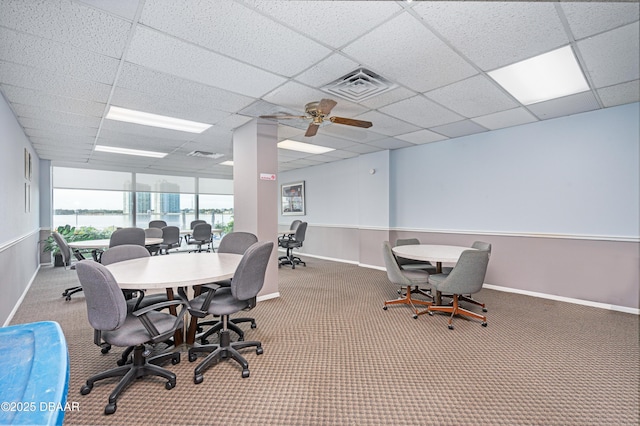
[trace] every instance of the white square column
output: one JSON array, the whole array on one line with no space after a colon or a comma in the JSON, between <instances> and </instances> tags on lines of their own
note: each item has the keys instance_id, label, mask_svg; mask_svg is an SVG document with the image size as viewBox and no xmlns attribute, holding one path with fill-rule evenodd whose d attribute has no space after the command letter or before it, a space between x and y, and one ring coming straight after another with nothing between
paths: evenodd
<instances>
[{"instance_id":1,"label":"white square column","mask_svg":"<svg viewBox=\"0 0 640 426\"><path fill-rule=\"evenodd\" d=\"M278 165L277 148L277 123L261 119L255 119L235 130L233 135L234 187L234 231L250 232L256 235L260 241L274 241L274 247L266 273L264 286L259 295L278 296L278 254L277 250L278 222L278 198L277 169Z\"/></svg>"}]
</instances>

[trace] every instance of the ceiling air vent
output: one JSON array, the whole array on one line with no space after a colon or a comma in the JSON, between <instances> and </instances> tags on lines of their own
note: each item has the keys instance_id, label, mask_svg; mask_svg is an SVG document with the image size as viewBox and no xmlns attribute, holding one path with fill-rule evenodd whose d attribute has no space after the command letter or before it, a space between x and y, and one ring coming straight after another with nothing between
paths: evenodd
<instances>
[{"instance_id":1,"label":"ceiling air vent","mask_svg":"<svg viewBox=\"0 0 640 426\"><path fill-rule=\"evenodd\" d=\"M397 87L397 85L391 82L371 71L364 68L360 68L321 88L325 92L332 94L351 101L358 102L368 99Z\"/></svg>"},{"instance_id":2,"label":"ceiling air vent","mask_svg":"<svg viewBox=\"0 0 640 426\"><path fill-rule=\"evenodd\" d=\"M221 153L215 153L203 151L196 150L187 154L187 156L197 157L215 159L221 158L225 155Z\"/></svg>"}]
</instances>

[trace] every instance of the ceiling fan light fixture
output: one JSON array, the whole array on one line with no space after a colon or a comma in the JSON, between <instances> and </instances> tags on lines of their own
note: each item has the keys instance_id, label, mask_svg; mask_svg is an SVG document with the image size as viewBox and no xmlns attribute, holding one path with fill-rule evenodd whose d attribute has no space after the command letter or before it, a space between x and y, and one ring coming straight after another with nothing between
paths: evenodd
<instances>
[{"instance_id":1,"label":"ceiling fan light fixture","mask_svg":"<svg viewBox=\"0 0 640 426\"><path fill-rule=\"evenodd\" d=\"M335 149L317 145L295 141L287 139L282 141L277 144L278 148L291 150L313 154L323 154L334 150Z\"/></svg>"}]
</instances>

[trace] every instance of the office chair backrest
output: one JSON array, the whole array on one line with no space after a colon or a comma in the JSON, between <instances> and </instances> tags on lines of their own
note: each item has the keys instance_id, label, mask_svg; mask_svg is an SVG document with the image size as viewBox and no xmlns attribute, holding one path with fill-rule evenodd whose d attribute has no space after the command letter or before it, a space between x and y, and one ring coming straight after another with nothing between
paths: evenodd
<instances>
[{"instance_id":1,"label":"office chair backrest","mask_svg":"<svg viewBox=\"0 0 640 426\"><path fill-rule=\"evenodd\" d=\"M127 305L122 290L120 289L113 276L107 268L101 264L92 260L87 259L76 263L76 270L85 294L87 309L87 313L89 322L94 329L102 331L118 329L123 325L127 316Z\"/></svg>"},{"instance_id":2,"label":"office chair backrest","mask_svg":"<svg viewBox=\"0 0 640 426\"><path fill-rule=\"evenodd\" d=\"M190 224L190 229L193 230L196 228L194 227L198 224L205 223L207 222L203 220L193 220Z\"/></svg>"},{"instance_id":3,"label":"office chair backrest","mask_svg":"<svg viewBox=\"0 0 640 426\"><path fill-rule=\"evenodd\" d=\"M405 239L397 239L396 242L396 246L411 245L419 245L420 243L419 239L415 238L407 238Z\"/></svg>"},{"instance_id":4,"label":"office chair backrest","mask_svg":"<svg viewBox=\"0 0 640 426\"><path fill-rule=\"evenodd\" d=\"M294 235L294 240L300 243L300 247L301 246L305 239L308 222L303 222L298 225L298 226Z\"/></svg>"},{"instance_id":5,"label":"office chair backrest","mask_svg":"<svg viewBox=\"0 0 640 426\"><path fill-rule=\"evenodd\" d=\"M52 236L59 248L63 261L64 265L69 265L71 258L71 252L70 248L67 243L65 238L57 232L52 232Z\"/></svg>"},{"instance_id":6,"label":"office chair backrest","mask_svg":"<svg viewBox=\"0 0 640 426\"><path fill-rule=\"evenodd\" d=\"M290 225L289 231L295 231L302 222L301 220L294 220Z\"/></svg>"},{"instance_id":7,"label":"office chair backrest","mask_svg":"<svg viewBox=\"0 0 640 426\"><path fill-rule=\"evenodd\" d=\"M109 248L116 246L126 244L131 244L145 246L145 231L141 228L135 228L131 227L129 228L124 228L118 229L114 231L110 238Z\"/></svg>"},{"instance_id":8,"label":"office chair backrest","mask_svg":"<svg viewBox=\"0 0 640 426\"><path fill-rule=\"evenodd\" d=\"M166 226L162 228L163 244L177 244L180 240L180 229L176 226Z\"/></svg>"},{"instance_id":9,"label":"office chair backrest","mask_svg":"<svg viewBox=\"0 0 640 426\"><path fill-rule=\"evenodd\" d=\"M192 236L194 240L201 241L209 241L211 238L211 225L206 223L199 223L194 226Z\"/></svg>"},{"instance_id":10,"label":"office chair backrest","mask_svg":"<svg viewBox=\"0 0 640 426\"><path fill-rule=\"evenodd\" d=\"M395 256L392 251L391 244L387 241L383 241L383 257L385 265L388 278L390 282L400 285L411 285L410 280L404 276Z\"/></svg>"},{"instance_id":11,"label":"office chair backrest","mask_svg":"<svg viewBox=\"0 0 640 426\"><path fill-rule=\"evenodd\" d=\"M490 257L492 247L490 243L488 243L480 241L475 241L472 245L471 247L478 250L483 250L488 252Z\"/></svg>"},{"instance_id":12,"label":"office chair backrest","mask_svg":"<svg viewBox=\"0 0 640 426\"><path fill-rule=\"evenodd\" d=\"M246 232L232 232L225 235L220 242L217 251L219 253L223 253L244 254L249 247L259 241L258 239L254 234Z\"/></svg>"},{"instance_id":13,"label":"office chair backrest","mask_svg":"<svg viewBox=\"0 0 640 426\"><path fill-rule=\"evenodd\" d=\"M138 258L149 257L150 255L149 251L144 246L136 245L126 244L113 247L105 251L101 256L100 260L103 265L109 265L118 262Z\"/></svg>"},{"instance_id":14,"label":"office chair backrest","mask_svg":"<svg viewBox=\"0 0 640 426\"><path fill-rule=\"evenodd\" d=\"M264 284L264 280L268 263L273 249L274 243L270 241L258 242L249 247L244 254L238 266L231 282L231 289L232 295L235 299L243 301L255 298L262 288Z\"/></svg>"},{"instance_id":15,"label":"office chair backrest","mask_svg":"<svg viewBox=\"0 0 640 426\"><path fill-rule=\"evenodd\" d=\"M149 227L151 228L147 228L144 230L146 239L147 238L163 238L163 232L161 228L153 228Z\"/></svg>"},{"instance_id":16,"label":"office chair backrest","mask_svg":"<svg viewBox=\"0 0 640 426\"><path fill-rule=\"evenodd\" d=\"M153 220L149 222L148 227L151 228L158 228L160 229L166 226L168 226L167 225L166 221L162 220Z\"/></svg>"},{"instance_id":17,"label":"office chair backrest","mask_svg":"<svg viewBox=\"0 0 640 426\"><path fill-rule=\"evenodd\" d=\"M438 289L444 293L453 294L471 294L476 293L482 289L485 277L489 259L489 255L488 251L480 250L464 250L458 261L446 279Z\"/></svg>"}]
</instances>

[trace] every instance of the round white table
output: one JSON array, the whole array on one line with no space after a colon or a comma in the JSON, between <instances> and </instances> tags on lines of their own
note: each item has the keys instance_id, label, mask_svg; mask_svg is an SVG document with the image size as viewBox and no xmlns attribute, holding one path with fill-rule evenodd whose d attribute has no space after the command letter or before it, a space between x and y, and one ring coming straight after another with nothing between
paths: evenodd
<instances>
[{"instance_id":1,"label":"round white table","mask_svg":"<svg viewBox=\"0 0 640 426\"><path fill-rule=\"evenodd\" d=\"M69 247L75 249L105 249L109 248L110 239L100 239L98 240L94 240L74 241L68 243ZM163 243L163 238L145 238L145 246L155 245Z\"/></svg>"},{"instance_id":2,"label":"round white table","mask_svg":"<svg viewBox=\"0 0 640 426\"><path fill-rule=\"evenodd\" d=\"M196 286L232 278L243 256L229 253L187 253L140 258L114 263L106 266L122 289L144 290L151 289L166 289L169 300L174 298L173 288L180 287ZM192 317L187 330L186 344L192 345L195 339L197 320ZM182 334L176 336L176 346L182 343ZM176 309L171 309L172 314L176 314Z\"/></svg>"}]
</instances>

